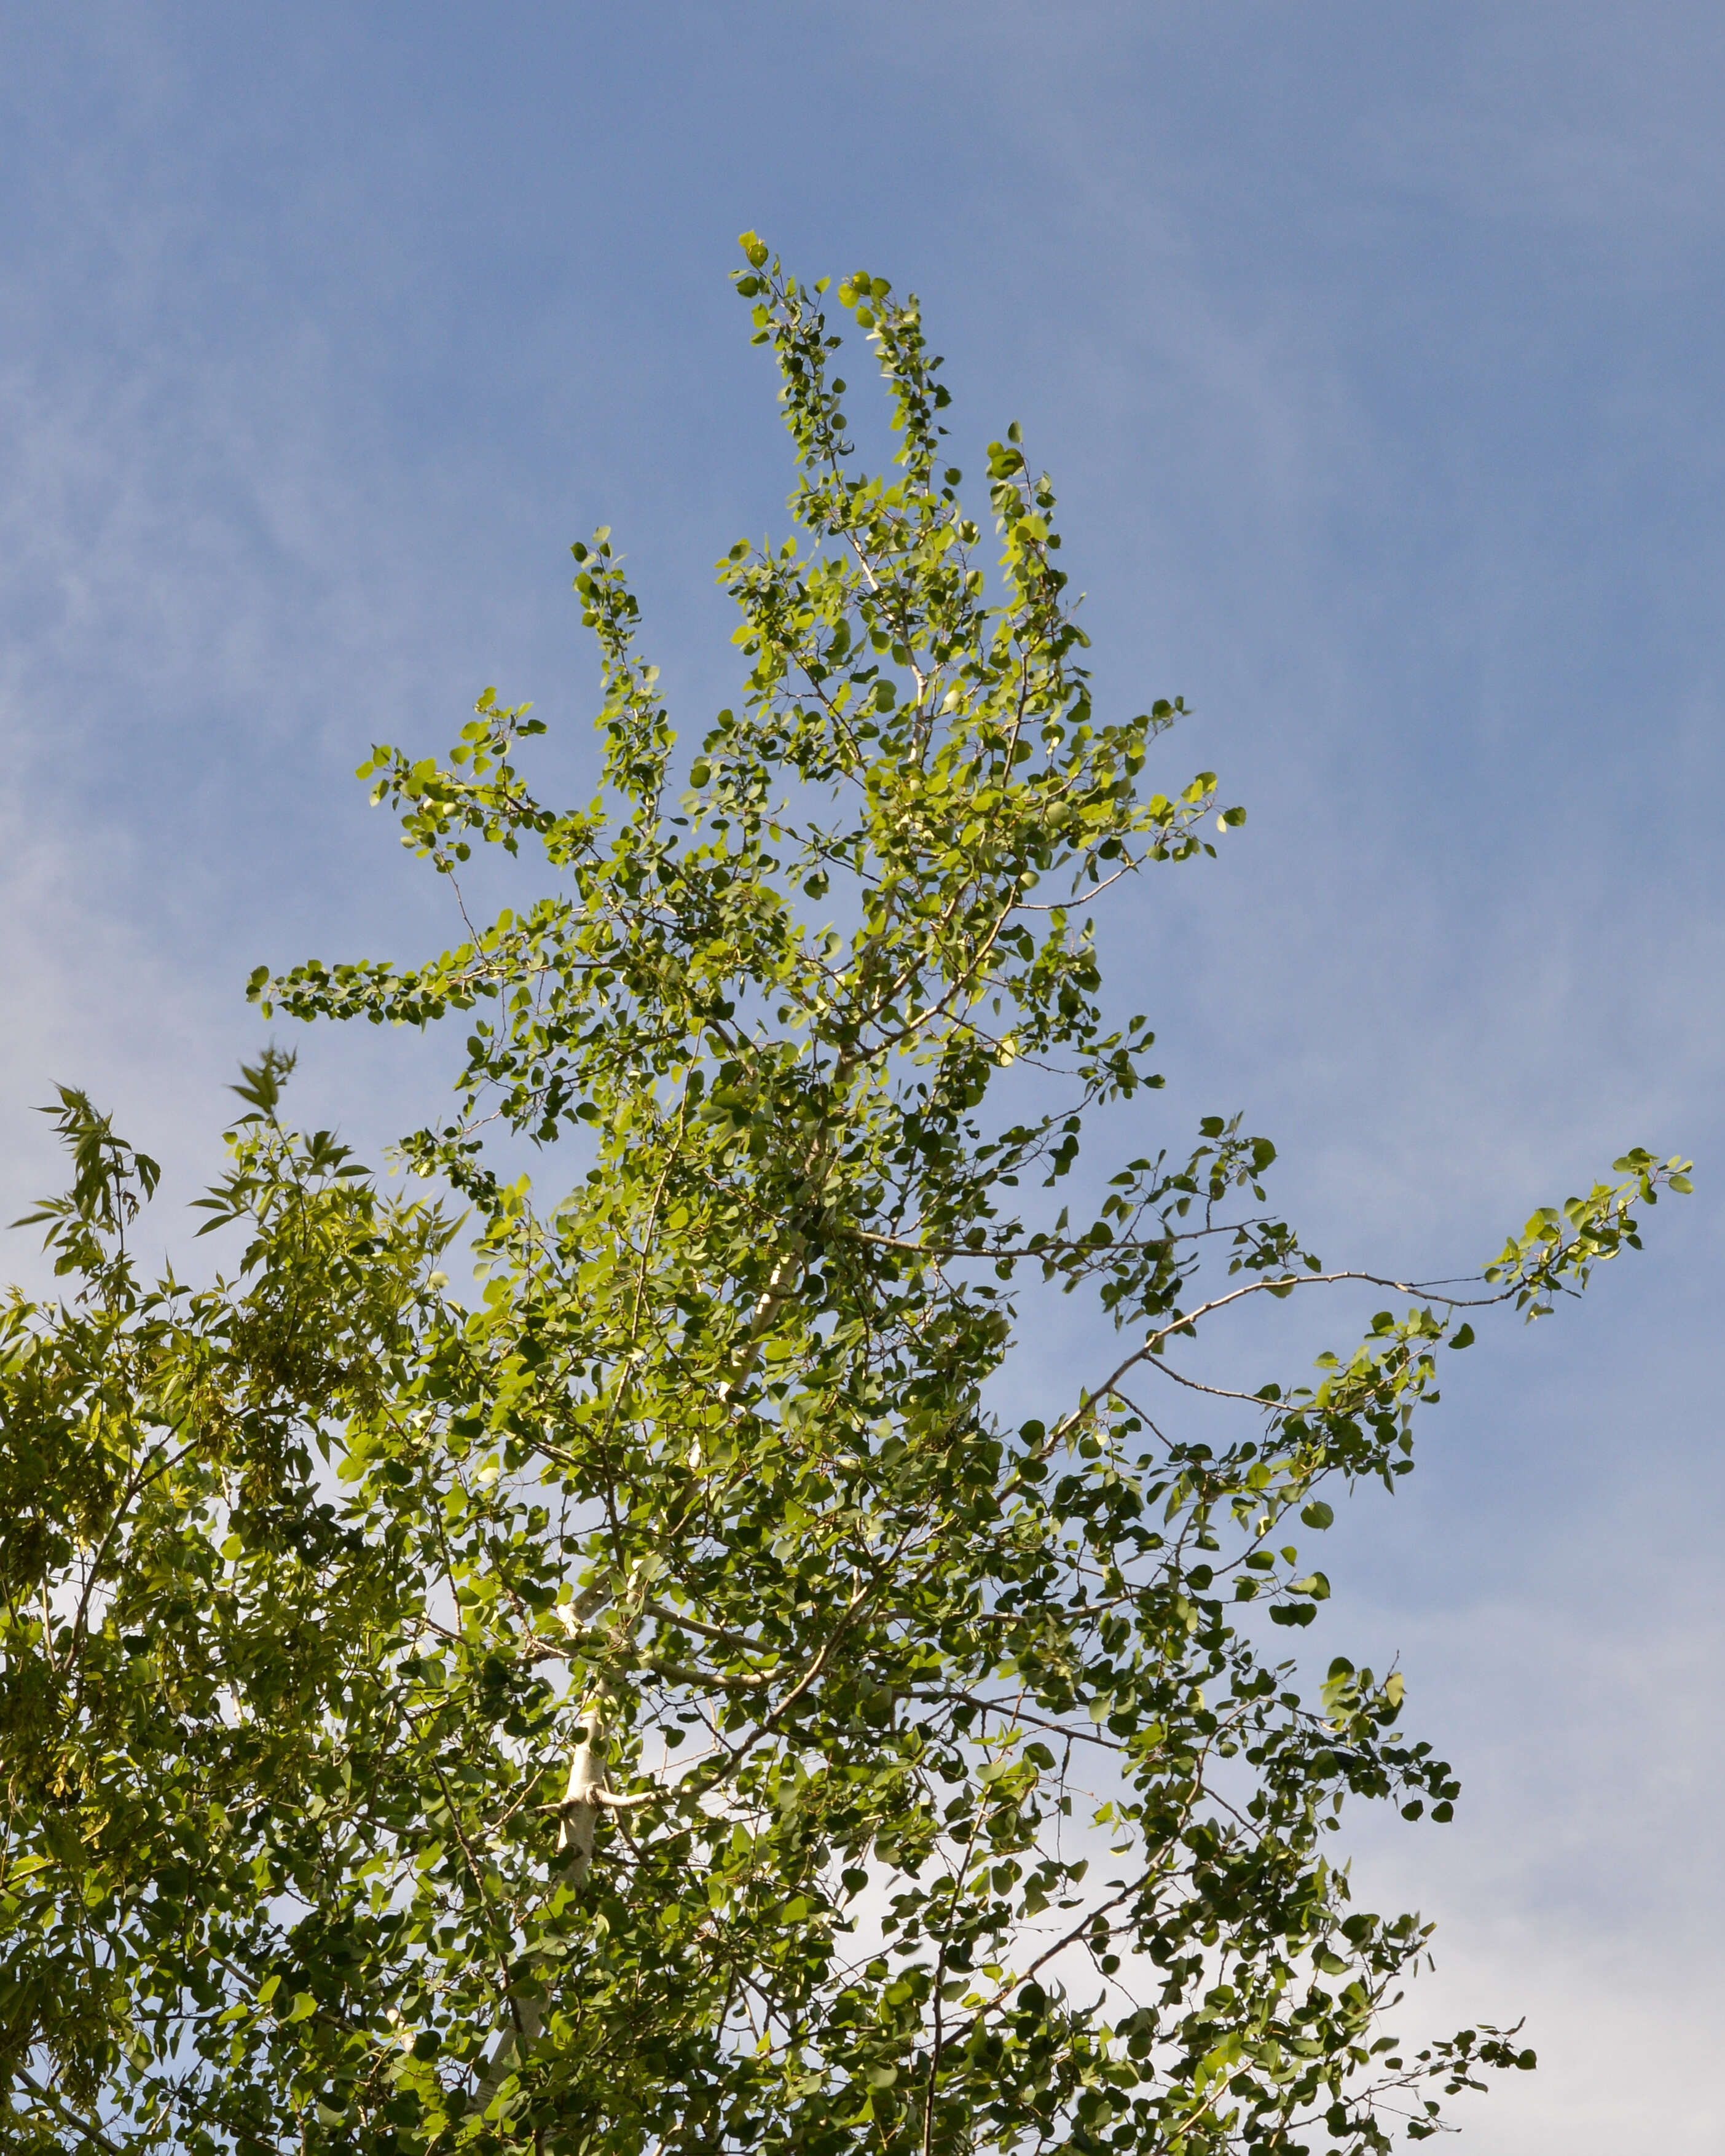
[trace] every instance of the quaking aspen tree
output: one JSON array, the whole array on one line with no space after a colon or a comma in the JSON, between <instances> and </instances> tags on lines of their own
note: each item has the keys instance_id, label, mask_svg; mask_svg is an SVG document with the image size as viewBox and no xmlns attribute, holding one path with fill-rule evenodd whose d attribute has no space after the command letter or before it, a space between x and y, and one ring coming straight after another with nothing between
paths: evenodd
<instances>
[{"instance_id":1,"label":"quaking aspen tree","mask_svg":"<svg viewBox=\"0 0 1725 2156\"><path fill-rule=\"evenodd\" d=\"M1537 1214L1471 1287L1389 1279L1364 1337L1291 1377L1197 1378L1192 1354L1261 1297L1313 1305L1361 1273L1322 1264L1267 1196L1275 1147L1219 1113L1181 1145L1162 1139L1147 1021L1107 1014L1091 909L1135 903L1243 818L1207 773L1158 783L1182 704L1112 716L1095 706L1045 479L1012 430L987 449L986 516L966 514L919 308L870 275L804 286L749 234L738 286L777 367L797 462L793 540L726 557L744 681L690 755L679 751L609 535L575 547L577 590L603 665L601 794L567 809L532 790L530 710L485 691L446 761L377 745L364 768L414 851L451 879L485 846L539 876L522 900L429 963L311 963L251 983L264 1012L465 1032L453 1115L403 1142L425 1195L393 1197L330 1136L289 1127L277 1050L244 1075L229 1171L203 1203L244 1248L210 1287L141 1279L128 1237L157 1173L79 1093L60 1098L72 1188L40 1211L65 1294L0 1320L1 2142L33 2156L542 2152L1364 2152L1435 2132L1443 2095L1532 2060L1513 2031L1421 2038L1399 1994L1428 1938L1419 1917L1356 1907L1334 1830L1348 1797L1450 1817L1451 1768L1404 1727L1403 1681L1334 1658L1304 1686L1290 1654L1331 1593L1312 1557L1338 1491L1409 1471L1416 1414L1486 1312L1543 1315L1637 1239L1636 1216L1686 1165L1634 1151L1583 1196ZM1014 1358L1028 1309L1052 1291L1108 1320L1108 1351L1040 1403ZM830 308L873 350L900 444L885 477L858 466ZM1086 1132L1129 1136L1111 1172L1074 1171ZM459 1227L483 1283L464 1303L442 1270ZM514 1174L510 1139L533 1139L561 1178Z\"/></svg>"}]
</instances>

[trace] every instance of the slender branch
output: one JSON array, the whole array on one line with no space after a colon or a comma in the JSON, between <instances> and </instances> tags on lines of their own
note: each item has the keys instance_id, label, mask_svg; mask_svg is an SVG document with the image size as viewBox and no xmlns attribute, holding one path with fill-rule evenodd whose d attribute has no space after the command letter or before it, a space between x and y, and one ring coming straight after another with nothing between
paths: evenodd
<instances>
[{"instance_id":1,"label":"slender branch","mask_svg":"<svg viewBox=\"0 0 1725 2156\"><path fill-rule=\"evenodd\" d=\"M43 2087L21 2064L13 2064L9 2070L11 2075L33 2097L52 2110L63 2124L80 2133L109 2156L125 2156L120 2146L92 2122L74 2110L55 2091Z\"/></svg>"}]
</instances>

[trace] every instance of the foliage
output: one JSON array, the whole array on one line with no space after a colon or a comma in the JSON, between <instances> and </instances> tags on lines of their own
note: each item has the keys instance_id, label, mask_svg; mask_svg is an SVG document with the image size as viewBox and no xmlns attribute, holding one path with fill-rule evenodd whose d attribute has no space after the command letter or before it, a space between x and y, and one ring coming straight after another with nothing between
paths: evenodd
<instances>
[{"instance_id":1,"label":"foliage","mask_svg":"<svg viewBox=\"0 0 1725 2156\"><path fill-rule=\"evenodd\" d=\"M1644 1153L1516 1240L1469 1298L1411 1288L1307 1384L1221 1387L1219 1441L1152 1420L1142 1388L1194 1399L1189 1344L1240 1304L1368 1276L1326 1270L1266 1200L1271 1145L1210 1116L1189 1149L1132 1158L1076 1222L1058 1204L1092 1111L1143 1123L1150 1031L1105 1015L1088 904L1139 868L1208 854L1215 780L1147 793L1142 769L1181 706L1109 720L1094 711L1046 478L1032 476L1015 429L987 452L1003 581L993 599L942 444L947 397L915 304L857 275L836 295L879 355L901 444L893 475L857 469L824 305L748 235L739 286L778 362L798 463L794 541L726 558L747 679L671 793L674 739L608 535L573 550L604 673L603 795L572 811L542 803L517 763L540 722L486 690L446 764L378 746L366 768L414 850L454 879L479 844L542 850L554 889L424 966L311 963L252 985L267 1014L470 1024L454 1119L404 1142L408 1163L460 1194L485 1286L468 1308L435 1267L457 1224L438 1204L388 1199L331 1137L285 1126L278 1053L248 1074L209 1226L244 1226L239 1264L208 1288L138 1282L126 1234L157 1173L74 1092L57 1110L75 1182L42 1213L67 1299L6 1312L0 1535L6 1824L0 2050L18 2149L754 2151L1380 2149L1401 2111L1415 2138L1436 2131L1438 2096L1532 2057L1502 2030L1406 2049L1380 2026L1428 1928L1355 1908L1325 1838L1350 1794L1448 1819L1458 1785L1429 1745L1401 1734L1402 1681L1337 1660L1308 1702L1281 1648L1330 1593L1293 1538L1333 1519L1320 1486L1406 1474L1414 1414L1484 1305L1543 1312L1637 1236L1634 1211L1683 1173ZM1114 1354L1038 1419L1000 1412L1026 1289L1091 1296L1122 1336ZM486 1146L487 1132L577 1148L568 1191L546 1204Z\"/></svg>"}]
</instances>

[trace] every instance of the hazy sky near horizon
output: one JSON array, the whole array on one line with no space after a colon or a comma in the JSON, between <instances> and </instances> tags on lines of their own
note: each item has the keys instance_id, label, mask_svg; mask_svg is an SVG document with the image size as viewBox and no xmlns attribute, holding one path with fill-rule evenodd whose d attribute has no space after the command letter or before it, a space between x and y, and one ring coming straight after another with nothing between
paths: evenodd
<instances>
[{"instance_id":1,"label":"hazy sky near horizon","mask_svg":"<svg viewBox=\"0 0 1725 2156\"><path fill-rule=\"evenodd\" d=\"M1543 2068L1462 2112L1476 2156L1725 2151L1721 1979L1719 1435L1725 650L1725 15L1699 5L901 4L331 6L90 5L0 17L0 1197L9 1219L57 1173L37 1104L58 1079L88 1085L170 1171L160 1239L183 1250L179 1203L218 1164L225 1085L264 1037L242 987L255 963L429 952L454 936L444 891L405 858L350 774L374 740L442 747L488 682L552 721L544 766L584 791L596 671L569 587L568 542L606 522L629 557L673 712L693 732L734 691L730 618L711 565L737 535L781 530L790 470L770 372L726 280L747 225L809 275L868 268L918 292L955 394L954 459L969 471L1011 418L1053 476L1105 701L1183 693L1196 714L1158 770L1214 767L1251 818L1212 863L1137 885L1106 933L1122 1001L1155 1014L1170 1086L1143 1115L1155 1143L1236 1107L1281 1146L1279 1197L1328 1257L1428 1273L1465 1267L1634 1142L1696 1156L1699 1194L1650 1217L1647 1250L1531 1336L1507 1324L1464 1358L1396 1502L1363 1498L1332 1536L1320 1646L1406 1669L1410 1718L1457 1763L1465 1793L1453 1827L1356 1826L1361 1893L1437 1917L1439 1965L1401 2016L1427 2032L1525 2012ZM451 1057L434 1037L301 1032L298 1111L374 1149L439 1103ZM1025 1384L1059 1380L1062 1342L1031 1342ZM32 1245L14 1237L8 1274L38 1278Z\"/></svg>"}]
</instances>

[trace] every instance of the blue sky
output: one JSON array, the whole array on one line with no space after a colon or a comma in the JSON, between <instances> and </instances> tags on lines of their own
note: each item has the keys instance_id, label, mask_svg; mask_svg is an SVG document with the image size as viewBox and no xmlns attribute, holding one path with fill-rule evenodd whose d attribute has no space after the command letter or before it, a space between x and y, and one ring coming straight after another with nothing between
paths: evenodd
<instances>
[{"instance_id":1,"label":"blue sky","mask_svg":"<svg viewBox=\"0 0 1725 2156\"><path fill-rule=\"evenodd\" d=\"M254 963L441 947L444 895L413 871L349 775L372 740L442 745L487 682L553 721L548 761L583 783L594 673L568 588L568 542L604 521L629 553L673 706L694 727L731 694L730 624L710 565L737 535L779 528L790 474L768 372L725 279L747 225L811 274L865 267L917 290L954 388L959 463L1015 417L1053 475L1105 695L1184 694L1197 713L1169 767L1214 767L1251 817L1213 865L1143 885L1112 932L1121 997L1156 1014L1170 1081L1164 1127L1237 1106L1282 1147L1281 1196L1327 1255L1431 1271L1468 1264L1634 1142L1697 1157L1700 1194L1653 1216L1647 1254L1604 1278L1589 1308L1464 1358L1404 1496L1359 1507L1333 1537L1325 1645L1404 1656L1415 1717L1459 1763L1465 1799L1453 1828L1359 1831L1362 1877L1441 1919L1440 1965L1407 2017L1432 2028L1526 2011L1544 2064L1469 2120L1479 2156L1721 2150L1718 1836L1720 1454L1722 800L1725 16L1700 6L881 5L319 6L283 10L136 4L9 12L0 44L0 716L10 782L0 799L0 1178L9 1217L55 1173L32 1105L60 1077L89 1084L167 1164L176 1199L215 1165L225 1082L262 1037L241 988ZM302 1035L301 1110L372 1146L423 1116L444 1076L434 1045L340 1033Z\"/></svg>"}]
</instances>

